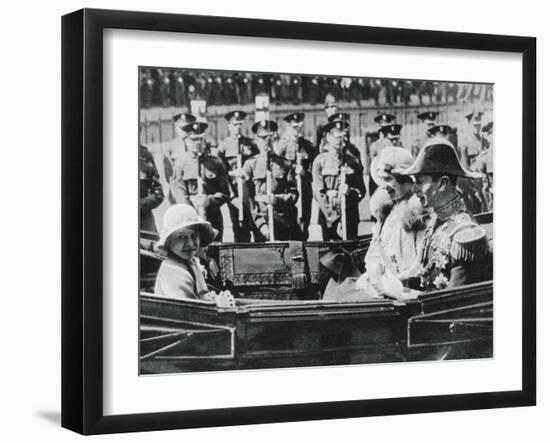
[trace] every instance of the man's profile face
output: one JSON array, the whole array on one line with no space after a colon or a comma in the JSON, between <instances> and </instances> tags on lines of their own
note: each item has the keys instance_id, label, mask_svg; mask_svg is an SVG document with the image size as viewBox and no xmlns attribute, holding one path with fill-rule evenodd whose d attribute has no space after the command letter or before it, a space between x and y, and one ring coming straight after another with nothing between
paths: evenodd
<instances>
[{"instance_id":1,"label":"man's profile face","mask_svg":"<svg viewBox=\"0 0 550 443\"><path fill-rule=\"evenodd\" d=\"M436 206L438 198L440 183L441 178L434 181L432 177L428 175L418 175L413 178L415 178L415 182L413 187L413 191L417 196L422 206L426 208Z\"/></svg>"}]
</instances>

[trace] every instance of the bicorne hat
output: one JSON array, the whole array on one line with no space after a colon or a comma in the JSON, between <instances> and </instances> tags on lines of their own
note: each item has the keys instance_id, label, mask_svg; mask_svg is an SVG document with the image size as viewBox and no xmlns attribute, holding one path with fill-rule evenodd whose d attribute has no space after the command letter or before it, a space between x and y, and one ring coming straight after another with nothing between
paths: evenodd
<instances>
[{"instance_id":1,"label":"bicorne hat","mask_svg":"<svg viewBox=\"0 0 550 443\"><path fill-rule=\"evenodd\" d=\"M444 138L438 137L431 139L425 143L413 164L409 168L392 171L401 175L440 175L459 176L472 179L481 177L481 174L471 172L464 169L460 163L453 144Z\"/></svg>"}]
</instances>

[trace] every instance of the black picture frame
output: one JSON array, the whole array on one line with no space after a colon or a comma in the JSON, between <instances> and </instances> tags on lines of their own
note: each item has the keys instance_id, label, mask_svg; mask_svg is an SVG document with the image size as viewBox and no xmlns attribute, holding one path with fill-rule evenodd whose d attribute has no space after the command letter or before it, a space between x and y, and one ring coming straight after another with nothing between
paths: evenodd
<instances>
[{"instance_id":1,"label":"black picture frame","mask_svg":"<svg viewBox=\"0 0 550 443\"><path fill-rule=\"evenodd\" d=\"M62 20L62 338L62 426L83 434L94 434L293 421L524 406L535 405L536 401L536 78L536 38L492 35L295 22L141 12L83 9L64 16ZM103 31L108 28L310 40L506 52L521 54L523 71L522 148L523 223L522 238L522 389L515 391L464 394L281 405L107 416L103 413L103 346L102 341L103 221L103 147Z\"/></svg>"}]
</instances>

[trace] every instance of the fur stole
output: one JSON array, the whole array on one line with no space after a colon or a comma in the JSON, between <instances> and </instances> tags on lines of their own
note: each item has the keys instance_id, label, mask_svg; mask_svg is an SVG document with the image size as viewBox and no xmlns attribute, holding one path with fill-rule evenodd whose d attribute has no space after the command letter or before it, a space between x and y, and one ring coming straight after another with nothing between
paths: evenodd
<instances>
[{"instance_id":1,"label":"fur stole","mask_svg":"<svg viewBox=\"0 0 550 443\"><path fill-rule=\"evenodd\" d=\"M410 232L416 232L425 229L430 216L427 210L423 208L415 194L411 194L407 199L406 208L403 215L402 220L404 230ZM370 209L371 215L375 217L378 223L383 223L390 213L394 206L394 203L387 192L383 188L378 188L372 196L370 200Z\"/></svg>"}]
</instances>

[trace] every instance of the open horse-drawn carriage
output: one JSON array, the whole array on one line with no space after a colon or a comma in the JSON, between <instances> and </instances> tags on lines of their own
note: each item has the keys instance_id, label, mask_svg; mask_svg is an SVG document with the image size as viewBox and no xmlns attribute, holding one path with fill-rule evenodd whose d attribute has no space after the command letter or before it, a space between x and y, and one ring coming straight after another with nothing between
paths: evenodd
<instances>
[{"instance_id":1,"label":"open horse-drawn carriage","mask_svg":"<svg viewBox=\"0 0 550 443\"><path fill-rule=\"evenodd\" d=\"M360 264L370 242L370 236L356 241L326 242L221 243L209 246L207 260L218 270L217 277L209 282L216 288L229 290L235 299L235 304L221 304L214 301L169 299L153 294L154 283L162 258L153 252L154 236L142 232L140 270L140 373L144 374L255 368L287 367L492 357L493 329L493 283L489 281L445 290L414 294L401 300L379 299L349 302L322 299L329 276L319 261L325 254L336 249L346 249ZM483 214L477 217L492 237L492 214Z\"/></svg>"}]
</instances>

